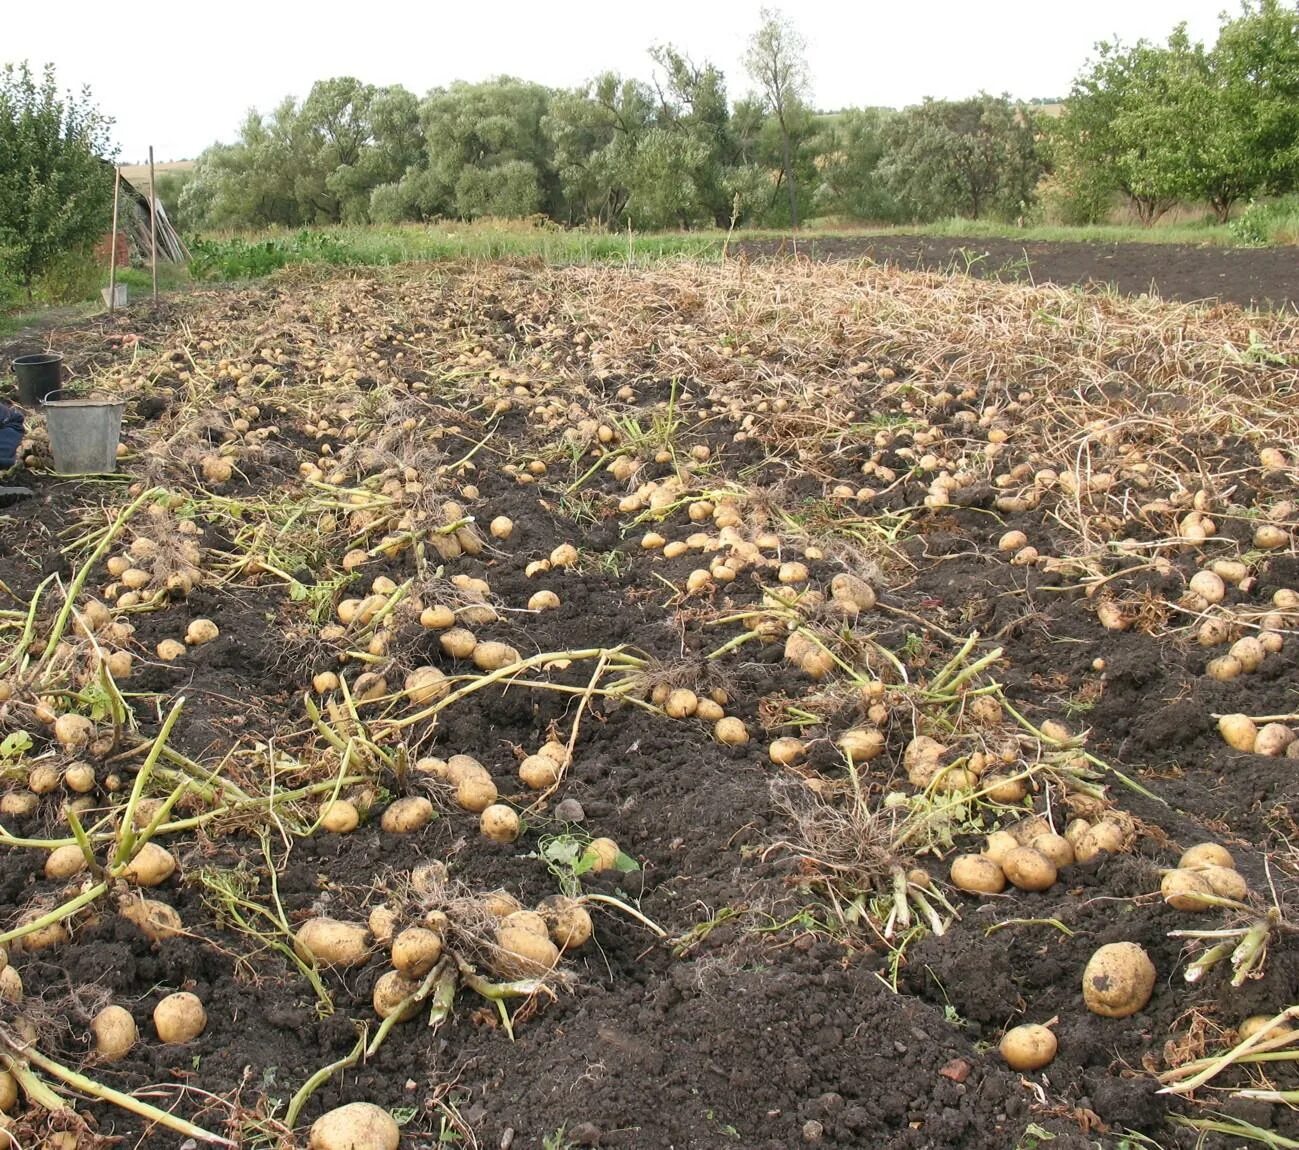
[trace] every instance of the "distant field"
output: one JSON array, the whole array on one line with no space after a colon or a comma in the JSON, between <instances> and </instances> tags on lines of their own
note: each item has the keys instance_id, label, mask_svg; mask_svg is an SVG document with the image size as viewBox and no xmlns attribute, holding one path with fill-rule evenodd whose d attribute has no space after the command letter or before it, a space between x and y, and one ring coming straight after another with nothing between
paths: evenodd
<instances>
[{"instance_id":1,"label":"distant field","mask_svg":"<svg viewBox=\"0 0 1299 1150\"><path fill-rule=\"evenodd\" d=\"M134 184L138 181L147 182L149 171L148 163L142 164L124 164L119 166L124 178ZM179 161L159 162L155 163L155 173L187 171L192 170L196 162L192 160L181 160Z\"/></svg>"}]
</instances>

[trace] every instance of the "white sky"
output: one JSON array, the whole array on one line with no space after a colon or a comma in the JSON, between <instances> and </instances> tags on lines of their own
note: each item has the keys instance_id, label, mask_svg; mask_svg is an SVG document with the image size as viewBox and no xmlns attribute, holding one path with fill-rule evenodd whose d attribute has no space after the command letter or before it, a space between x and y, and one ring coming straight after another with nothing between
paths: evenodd
<instances>
[{"instance_id":1,"label":"white sky","mask_svg":"<svg viewBox=\"0 0 1299 1150\"><path fill-rule=\"evenodd\" d=\"M606 69L647 77L649 45L665 41L723 68L732 100L750 88L740 63L747 38L759 23L760 0L647 0L641 3L550 0L459 2L225 0L218 2L136 0L124 6L93 0L4 0L0 31L0 62L54 62L62 87L89 84L99 108L115 118L122 162L140 161L152 142L157 160L191 158L216 139L232 139L248 107L268 110L288 93L303 98L315 79L347 74L375 84L401 83L418 94L456 79L479 80L505 73L555 86L574 86ZM806 39L817 108L870 104L902 107L926 97L957 98L985 89L1026 99L1063 95L1097 39L1164 39L1175 23L1185 20L1193 37L1212 42L1222 8L1238 9L1234 0L913 0L870 3L859 0L784 0L783 8Z\"/></svg>"}]
</instances>

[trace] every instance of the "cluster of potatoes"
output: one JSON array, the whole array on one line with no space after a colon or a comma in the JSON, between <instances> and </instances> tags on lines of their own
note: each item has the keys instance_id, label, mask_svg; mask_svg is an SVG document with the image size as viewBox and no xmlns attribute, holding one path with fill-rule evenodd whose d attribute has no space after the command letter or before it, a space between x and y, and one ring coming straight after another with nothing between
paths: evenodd
<instances>
[{"instance_id":1,"label":"cluster of potatoes","mask_svg":"<svg viewBox=\"0 0 1299 1150\"><path fill-rule=\"evenodd\" d=\"M1161 893L1168 904L1179 910L1192 911L1203 911L1219 904L1218 900L1241 902L1247 898L1249 893L1247 882L1235 868L1233 857L1227 849L1218 844L1204 843L1188 848L1181 856L1177 867L1164 873L1161 883Z\"/></svg>"},{"instance_id":2,"label":"cluster of potatoes","mask_svg":"<svg viewBox=\"0 0 1299 1150\"><path fill-rule=\"evenodd\" d=\"M1088 862L1104 852L1119 853L1129 848L1133 839L1130 822L1116 813L1107 815L1093 822L1079 817L1070 821L1063 834L1057 834L1042 816L1031 816L1008 828L988 834L983 852L962 854L955 857L950 867L950 879L957 888L972 894L998 894L1005 890L1008 883L1021 891L1044 891L1058 882L1060 870L1077 862Z\"/></svg>"},{"instance_id":3,"label":"cluster of potatoes","mask_svg":"<svg viewBox=\"0 0 1299 1150\"><path fill-rule=\"evenodd\" d=\"M654 683L649 692L649 701L662 709L669 718L680 720L694 718L712 724L714 739L724 745L738 746L747 744L750 737L746 726L740 718L726 715L724 708L729 701L729 695L723 688L715 688L707 693L700 693L688 687L673 687L666 683Z\"/></svg>"},{"instance_id":4,"label":"cluster of potatoes","mask_svg":"<svg viewBox=\"0 0 1299 1150\"><path fill-rule=\"evenodd\" d=\"M475 899L470 907L462 900L420 911L418 922L402 926L402 912L384 903L374 907L365 925L318 915L300 924L294 935L294 950L304 961L345 969L362 968L379 952L386 950L390 967L375 981L371 1005L381 1019L399 1013L398 1021L406 1021L417 1013L419 1004L409 1001L422 982L448 954L448 938L459 938L472 955L481 955L495 974L506 979L543 977L556 969L563 953L583 947L593 935L593 922L581 900L559 895L549 897L529 911L505 891L496 891ZM439 890L441 878L419 874L419 867L411 880L417 890Z\"/></svg>"},{"instance_id":5,"label":"cluster of potatoes","mask_svg":"<svg viewBox=\"0 0 1299 1150\"><path fill-rule=\"evenodd\" d=\"M1234 713L1221 716L1218 722L1218 729L1225 742L1235 750L1272 757L1299 758L1299 744L1296 740L1296 734L1291 726L1278 722L1265 723L1261 727L1252 719L1244 714Z\"/></svg>"},{"instance_id":6,"label":"cluster of potatoes","mask_svg":"<svg viewBox=\"0 0 1299 1150\"><path fill-rule=\"evenodd\" d=\"M105 561L105 569L111 580L101 589L101 596L105 601L126 607L173 597L183 598L203 583L201 540L203 531L194 520L173 517L170 501L150 503L145 510L146 522L124 551L109 556Z\"/></svg>"},{"instance_id":7,"label":"cluster of potatoes","mask_svg":"<svg viewBox=\"0 0 1299 1150\"><path fill-rule=\"evenodd\" d=\"M1148 954L1139 944L1125 941L1102 945L1093 953L1084 969L1081 988L1084 1006L1091 1012L1105 1018L1122 1019L1136 1013L1147 1005L1153 993L1157 972ZM1057 1038L1048 1025L1028 1023L1007 1030L1000 1043L1000 1053L1010 1067L1019 1071L1034 1071L1046 1066L1055 1058L1058 1048Z\"/></svg>"}]
</instances>

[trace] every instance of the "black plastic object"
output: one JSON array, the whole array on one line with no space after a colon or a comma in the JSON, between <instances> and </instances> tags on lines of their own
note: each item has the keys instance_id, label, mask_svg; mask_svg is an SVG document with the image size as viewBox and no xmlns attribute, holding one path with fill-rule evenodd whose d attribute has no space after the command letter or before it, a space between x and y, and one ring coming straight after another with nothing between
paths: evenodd
<instances>
[{"instance_id":1,"label":"black plastic object","mask_svg":"<svg viewBox=\"0 0 1299 1150\"><path fill-rule=\"evenodd\" d=\"M19 356L13 362L13 368L17 378L19 402L27 407L36 407L47 395L61 387L62 355L54 353Z\"/></svg>"}]
</instances>

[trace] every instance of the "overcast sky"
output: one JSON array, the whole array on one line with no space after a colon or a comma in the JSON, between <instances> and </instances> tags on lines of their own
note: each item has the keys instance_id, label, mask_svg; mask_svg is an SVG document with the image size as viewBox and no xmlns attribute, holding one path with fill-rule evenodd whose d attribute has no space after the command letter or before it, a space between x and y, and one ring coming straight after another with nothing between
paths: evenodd
<instances>
[{"instance_id":1,"label":"overcast sky","mask_svg":"<svg viewBox=\"0 0 1299 1150\"><path fill-rule=\"evenodd\" d=\"M151 143L159 160L191 158L216 139L232 139L247 108L269 109L288 93L302 98L316 79L347 74L378 85L400 83L419 94L457 79L480 80L505 73L556 86L575 86L606 69L646 76L648 46L665 41L722 67L733 99L750 88L741 64L745 41L759 23L760 0L645 0L639 3L550 0L457 2L226 0L219 2L136 0L125 6L89 0L5 0L0 27L0 62L53 60L63 86L89 84L100 108L114 117L122 162L142 160ZM1222 8L1238 9L1237 0L987 0L907 0L876 3L859 0L787 0L783 8L806 38L816 106L827 110L852 105L904 106L926 97L959 98L984 89L1026 99L1063 95L1098 39L1164 38L1176 22L1186 21L1193 37L1212 42Z\"/></svg>"}]
</instances>

